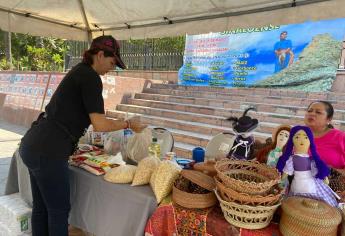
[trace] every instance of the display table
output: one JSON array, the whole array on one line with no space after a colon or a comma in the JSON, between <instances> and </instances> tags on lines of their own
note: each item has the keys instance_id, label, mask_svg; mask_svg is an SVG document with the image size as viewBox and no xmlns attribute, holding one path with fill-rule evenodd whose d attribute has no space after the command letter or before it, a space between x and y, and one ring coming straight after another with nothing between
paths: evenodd
<instances>
[{"instance_id":1,"label":"display table","mask_svg":"<svg viewBox=\"0 0 345 236\"><path fill-rule=\"evenodd\" d=\"M156 199L151 189L148 185L143 186L133 187L128 184L114 184L105 181L102 176L95 176L81 169L70 166L71 208L69 223L86 231L94 234L98 236L134 236L138 235L142 236L147 221L156 208L157 204ZM18 185L18 177L25 179L22 175L20 171L15 171L18 167L17 160L20 154L16 151L11 162L10 170L5 194L9 194L20 191L22 195L31 195L31 193L22 193L22 189ZM26 179L29 180L28 174Z\"/></svg>"},{"instance_id":2,"label":"display table","mask_svg":"<svg viewBox=\"0 0 345 236\"><path fill-rule=\"evenodd\" d=\"M145 236L159 236L182 235L194 235L199 236L200 235L214 236L281 236L278 225L273 223L272 223L266 228L258 230L253 230L241 229L230 224L226 221L220 208L218 205L214 207L205 209L188 209L172 203L166 203L157 208L147 223L145 229Z\"/></svg>"}]
</instances>

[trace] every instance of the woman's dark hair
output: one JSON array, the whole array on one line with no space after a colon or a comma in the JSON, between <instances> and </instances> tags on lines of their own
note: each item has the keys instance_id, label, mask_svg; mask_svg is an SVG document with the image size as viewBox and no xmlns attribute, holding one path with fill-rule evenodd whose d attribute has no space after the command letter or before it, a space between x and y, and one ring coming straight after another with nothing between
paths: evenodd
<instances>
[{"instance_id":1,"label":"woman's dark hair","mask_svg":"<svg viewBox=\"0 0 345 236\"><path fill-rule=\"evenodd\" d=\"M85 63L89 65L92 65L93 63L93 55L97 54L100 51L104 51L104 57L114 57L114 53L112 52L108 52L110 51L102 50L97 48L95 49L90 49L85 51L83 55L83 63Z\"/></svg>"},{"instance_id":2,"label":"woman's dark hair","mask_svg":"<svg viewBox=\"0 0 345 236\"><path fill-rule=\"evenodd\" d=\"M310 107L310 106L316 103L321 103L325 106L326 110L327 116L328 119L332 119L334 114L334 109L331 103L327 101L321 100L317 100L319 101L315 101L311 103L310 103L307 109L308 111ZM334 129L332 128L334 128L332 124L328 124L328 128Z\"/></svg>"}]
</instances>

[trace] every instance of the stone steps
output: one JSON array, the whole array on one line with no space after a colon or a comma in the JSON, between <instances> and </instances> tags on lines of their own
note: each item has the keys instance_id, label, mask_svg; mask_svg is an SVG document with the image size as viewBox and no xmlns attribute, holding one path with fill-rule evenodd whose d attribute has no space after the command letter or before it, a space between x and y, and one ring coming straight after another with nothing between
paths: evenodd
<instances>
[{"instance_id":1,"label":"stone steps","mask_svg":"<svg viewBox=\"0 0 345 236\"><path fill-rule=\"evenodd\" d=\"M249 94L263 96L293 97L310 99L334 101L341 100L341 101L345 100L345 93L327 92L309 92L294 90L275 89L257 88L224 88L220 87L198 86L188 86L173 84L152 84L151 88L156 89L163 89L178 90L204 92L222 93L231 94L238 94L243 95Z\"/></svg>"},{"instance_id":2,"label":"stone steps","mask_svg":"<svg viewBox=\"0 0 345 236\"><path fill-rule=\"evenodd\" d=\"M190 149L182 150L182 147L196 147L198 146L205 147L210 139L217 134L222 132L226 132L233 133L232 128L213 125L198 122L194 122L175 119L136 113L122 111L116 110L107 110L106 116L111 118L122 119L126 117L131 117L135 115L140 115L143 122L150 124L151 127L163 127L169 130L173 134L175 142L175 147L178 146L179 147L176 152L178 156L190 157L192 148ZM270 133L254 132L255 138L263 142L272 135ZM187 145L185 146L178 145L182 143ZM274 125L279 125L277 124L271 124Z\"/></svg>"},{"instance_id":3,"label":"stone steps","mask_svg":"<svg viewBox=\"0 0 345 236\"><path fill-rule=\"evenodd\" d=\"M182 111L187 107L182 104L177 105L171 104L164 104L165 108L159 108L147 106L140 105L122 104L117 105L117 110L134 113L143 114L154 116L158 116L180 120L191 121L214 125L219 126L227 127L231 127L231 123L224 118L231 116L239 117L243 114L243 110L234 110L236 109L228 110L223 110L217 114L211 115L207 114L203 114L203 112L210 112L207 108L200 107L196 107L192 108L187 111ZM303 124L303 116L298 116L279 113L259 112L254 112L250 111L248 114L254 118L258 119L260 122L257 131L260 132L270 133L274 130L277 125L272 125L272 123L281 124L288 124L292 125L299 124ZM334 120L333 122L337 127L345 125L345 122L340 120Z\"/></svg>"},{"instance_id":4,"label":"stone steps","mask_svg":"<svg viewBox=\"0 0 345 236\"><path fill-rule=\"evenodd\" d=\"M334 119L332 123L338 128L345 130L345 95L337 93L309 93L298 91L289 90L254 88L239 88L233 89L210 87L201 87L185 86L165 84L151 84L151 88L146 88L140 93L135 94L135 97L126 99L126 104L118 104L115 110L107 110L107 116L113 118L123 118L138 115L142 117L142 121L148 124L152 127L163 127L169 130L174 137L175 142L174 149L178 156L191 158L193 148L198 146L205 147L212 137L219 133L224 132L233 133L231 126L231 122L225 120L226 117L233 116L239 117L247 107L255 107L257 112L251 111L247 114L259 120L259 125L253 134L257 140L264 141L271 136L272 131L280 124L289 124L293 125L302 124L305 111L310 102L318 100L326 100L331 102L336 109Z\"/></svg>"},{"instance_id":5,"label":"stone steps","mask_svg":"<svg viewBox=\"0 0 345 236\"><path fill-rule=\"evenodd\" d=\"M207 115L193 112L175 111L177 110L163 109L155 108L140 106L125 104L117 104L117 110L125 112L134 113L152 116L156 116L174 119L176 120L196 122L204 124L208 124L217 126L222 127L226 127L231 128L232 123L226 120L224 116ZM260 122L256 131L266 133L271 133L275 129L278 124L303 124L303 118L298 116L293 117L282 114L273 115L259 114L255 113L255 115L251 112L247 113L252 117L259 118ZM242 115L244 111L232 111L232 115L237 117ZM266 122L269 120L271 122Z\"/></svg>"},{"instance_id":6,"label":"stone steps","mask_svg":"<svg viewBox=\"0 0 345 236\"><path fill-rule=\"evenodd\" d=\"M274 96L272 95L268 96L248 93L248 94L242 93L244 94L233 94L228 91L228 93L222 93L206 91L188 90L175 90L167 89L149 88L145 88L143 91L144 93L159 94L188 97L202 98L211 99L216 99L226 101L238 101L239 103L246 102L256 102L270 104L288 104L292 106L302 106L306 107L313 101L321 100L322 99L311 98L307 98L301 97L303 98L295 97L285 97L276 95ZM345 110L345 99L341 100L343 96L339 96L338 100L330 99L326 99L333 104L335 109Z\"/></svg>"},{"instance_id":7,"label":"stone steps","mask_svg":"<svg viewBox=\"0 0 345 236\"><path fill-rule=\"evenodd\" d=\"M159 94L141 93L137 93L134 98L136 99L145 100L153 102L156 101L160 103L181 104L195 105L214 109L220 108L229 109L237 109L242 111L248 107L254 107L257 111L262 112L280 113L284 114L300 116L304 116L305 110L308 108L305 106L296 106L285 104L271 104L256 102L241 102L234 100L230 101L226 101L218 99L213 99L190 97L176 96ZM335 113L333 118L337 120L345 120L345 110L335 109ZM138 105L138 103L131 102L130 104Z\"/></svg>"}]
</instances>

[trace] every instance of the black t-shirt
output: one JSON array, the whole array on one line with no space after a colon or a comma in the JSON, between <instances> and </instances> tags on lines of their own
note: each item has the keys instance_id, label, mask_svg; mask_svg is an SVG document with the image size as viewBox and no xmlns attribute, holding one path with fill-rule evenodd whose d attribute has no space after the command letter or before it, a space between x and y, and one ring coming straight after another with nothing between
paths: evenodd
<instances>
[{"instance_id":1,"label":"black t-shirt","mask_svg":"<svg viewBox=\"0 0 345 236\"><path fill-rule=\"evenodd\" d=\"M66 158L71 154L74 144L71 138L71 135L77 139L81 137L84 131L91 123L89 116L90 113L100 113L104 114L104 103L102 93L103 88L101 78L92 67L83 63L79 63L69 72L66 75L59 85L45 109L47 117L46 119L42 119L26 133L22 140L22 145L30 148L35 151L45 155L61 158Z\"/></svg>"}]
</instances>

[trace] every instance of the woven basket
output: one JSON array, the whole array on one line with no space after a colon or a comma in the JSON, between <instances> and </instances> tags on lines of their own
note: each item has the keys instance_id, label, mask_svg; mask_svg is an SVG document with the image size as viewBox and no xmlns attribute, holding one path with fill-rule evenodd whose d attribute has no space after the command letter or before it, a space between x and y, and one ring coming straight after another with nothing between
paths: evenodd
<instances>
[{"instance_id":1,"label":"woven basket","mask_svg":"<svg viewBox=\"0 0 345 236\"><path fill-rule=\"evenodd\" d=\"M341 222L341 215L338 209L332 207L326 203L316 200L307 198L299 197L290 197L283 201L282 206L283 211L279 226L280 226L280 230L284 236L336 236L337 234L338 227Z\"/></svg>"},{"instance_id":2,"label":"woven basket","mask_svg":"<svg viewBox=\"0 0 345 236\"><path fill-rule=\"evenodd\" d=\"M215 169L215 161L206 161L208 162L197 163L193 165L193 168L194 170L202 172L212 177L216 175L217 173Z\"/></svg>"},{"instance_id":3,"label":"woven basket","mask_svg":"<svg viewBox=\"0 0 345 236\"><path fill-rule=\"evenodd\" d=\"M274 186L271 190L268 195L252 195L245 193L239 192L231 188L227 188L218 177L215 177L216 185L220 195L225 201L230 202L235 202L239 204L255 206L271 206L275 205L280 202L283 196L283 194L285 190L278 187L278 185Z\"/></svg>"},{"instance_id":4,"label":"woven basket","mask_svg":"<svg viewBox=\"0 0 345 236\"><path fill-rule=\"evenodd\" d=\"M207 193L203 194L196 194L185 192L173 186L172 200L179 205L186 208L207 208L213 206L217 203L217 200L214 193L212 192Z\"/></svg>"},{"instance_id":5,"label":"woven basket","mask_svg":"<svg viewBox=\"0 0 345 236\"><path fill-rule=\"evenodd\" d=\"M215 192L218 199L225 218L229 223L233 225L241 228L250 229L259 229L264 228L269 225L272 219L274 213L280 204L278 204L271 206L257 206L255 207L246 205L242 205L232 202L228 202L223 200L219 194L218 190Z\"/></svg>"},{"instance_id":6,"label":"woven basket","mask_svg":"<svg viewBox=\"0 0 345 236\"><path fill-rule=\"evenodd\" d=\"M342 220L341 233L340 235L343 236L345 236L345 210L344 205L341 209Z\"/></svg>"},{"instance_id":7,"label":"woven basket","mask_svg":"<svg viewBox=\"0 0 345 236\"><path fill-rule=\"evenodd\" d=\"M275 185L280 181L280 175L276 169L260 163L259 162L238 160L221 160L216 163L215 167L219 178L221 179L225 186L231 188L236 191L254 195L258 195L267 194L271 189Z\"/></svg>"},{"instance_id":8,"label":"woven basket","mask_svg":"<svg viewBox=\"0 0 345 236\"><path fill-rule=\"evenodd\" d=\"M174 202L183 207L190 208L207 208L212 206L217 203L217 199L213 191L215 187L215 183L213 179L209 176L200 172L191 170L181 170L181 177L175 181L173 188L172 199ZM189 185L189 182L197 185L197 189L201 192L197 193L191 193L183 191L181 187L185 184ZM188 183L186 182L180 183L180 190L178 187L178 181L188 181Z\"/></svg>"},{"instance_id":9,"label":"woven basket","mask_svg":"<svg viewBox=\"0 0 345 236\"><path fill-rule=\"evenodd\" d=\"M341 197L344 202L345 198L345 170L341 169L333 169L332 167L331 172L329 179L329 185L333 191L335 191Z\"/></svg>"}]
</instances>

